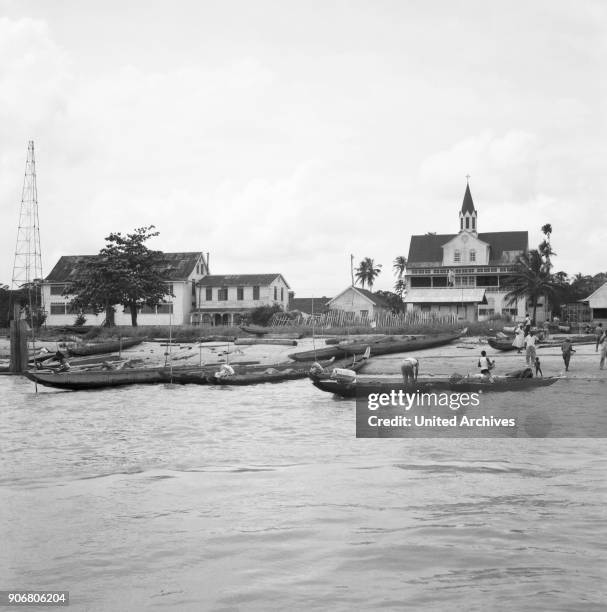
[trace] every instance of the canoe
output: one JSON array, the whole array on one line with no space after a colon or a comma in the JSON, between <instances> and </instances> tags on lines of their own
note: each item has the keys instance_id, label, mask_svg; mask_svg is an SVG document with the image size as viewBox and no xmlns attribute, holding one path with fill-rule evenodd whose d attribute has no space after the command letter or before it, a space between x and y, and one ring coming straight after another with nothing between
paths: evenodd
<instances>
[{"instance_id":1,"label":"canoe","mask_svg":"<svg viewBox=\"0 0 607 612\"><path fill-rule=\"evenodd\" d=\"M263 337L265 338L239 338L233 343L238 346L249 345L272 345L293 346L297 346L297 341L289 339L273 338Z\"/></svg>"},{"instance_id":2,"label":"canoe","mask_svg":"<svg viewBox=\"0 0 607 612\"><path fill-rule=\"evenodd\" d=\"M489 345L493 348L497 350L504 351L509 351L518 350L517 347L512 344L513 339L488 338L487 340Z\"/></svg>"},{"instance_id":3,"label":"canoe","mask_svg":"<svg viewBox=\"0 0 607 612\"><path fill-rule=\"evenodd\" d=\"M129 338L120 340L104 342L93 344L77 345L68 349L71 355L81 356L85 356L97 354L117 352L137 345L143 342L145 338Z\"/></svg>"},{"instance_id":4,"label":"canoe","mask_svg":"<svg viewBox=\"0 0 607 612\"><path fill-rule=\"evenodd\" d=\"M345 383L332 380L325 380L311 376L314 386L323 391L345 397L363 397L370 393L389 393L393 390L397 391L401 390L412 392L419 390L421 392L451 391L466 392L480 391L485 392L505 392L531 390L535 388L549 386L557 382L558 377L532 378L494 377L493 382L483 377L460 377L420 378L412 385L406 386L401 379L373 378L363 379L359 378L355 383Z\"/></svg>"},{"instance_id":5,"label":"canoe","mask_svg":"<svg viewBox=\"0 0 607 612\"><path fill-rule=\"evenodd\" d=\"M292 363L290 368L283 369L282 371L264 371L239 374L223 378L217 378L213 376L208 377L209 383L225 386L238 385L242 386L256 384L274 383L305 378L309 375L312 364L299 362L300 363ZM361 360L354 362L352 358L348 358L338 362L327 363L322 367L327 368L327 375L335 368L345 368L357 371L367 363Z\"/></svg>"},{"instance_id":6,"label":"canoe","mask_svg":"<svg viewBox=\"0 0 607 612\"><path fill-rule=\"evenodd\" d=\"M429 348L445 345L460 337L466 333L467 329L447 334L441 334L434 336L414 336L405 340L383 340L371 344L372 348L373 356L385 354L391 354L404 352L417 351ZM307 351L290 354L289 357L297 361L302 361L314 359L335 357L338 358L350 355L362 353L369 346L369 342L356 342L354 343L342 343L336 346L331 346L313 351Z\"/></svg>"},{"instance_id":7,"label":"canoe","mask_svg":"<svg viewBox=\"0 0 607 612\"><path fill-rule=\"evenodd\" d=\"M258 326L247 326L241 325L240 328L243 331L247 333L258 335L263 335L269 333L271 330L271 328L266 328Z\"/></svg>"},{"instance_id":8,"label":"canoe","mask_svg":"<svg viewBox=\"0 0 607 612\"><path fill-rule=\"evenodd\" d=\"M61 373L30 371L23 373L27 378L41 385L60 389L81 390L113 387L136 384L149 384L166 382L168 376L166 368L150 368L130 369L119 370L106 370L96 371L66 372Z\"/></svg>"}]
</instances>

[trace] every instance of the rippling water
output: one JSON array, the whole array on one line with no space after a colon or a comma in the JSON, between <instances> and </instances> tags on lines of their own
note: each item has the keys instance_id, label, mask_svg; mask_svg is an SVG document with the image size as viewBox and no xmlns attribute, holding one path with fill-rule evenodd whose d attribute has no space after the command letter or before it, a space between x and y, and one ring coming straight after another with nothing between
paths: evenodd
<instances>
[{"instance_id":1,"label":"rippling water","mask_svg":"<svg viewBox=\"0 0 607 612\"><path fill-rule=\"evenodd\" d=\"M0 377L1 505L0 588L69 589L72 610L284 610L293 609L348 610L386 609L437 610L604 610L606 467L604 439L355 439L354 404L322 393L303 380L269 387L227 388L141 386L95 392L34 392L31 382L12 377ZM597 392L581 383L573 398ZM537 403L548 396L534 390Z\"/></svg>"}]
</instances>

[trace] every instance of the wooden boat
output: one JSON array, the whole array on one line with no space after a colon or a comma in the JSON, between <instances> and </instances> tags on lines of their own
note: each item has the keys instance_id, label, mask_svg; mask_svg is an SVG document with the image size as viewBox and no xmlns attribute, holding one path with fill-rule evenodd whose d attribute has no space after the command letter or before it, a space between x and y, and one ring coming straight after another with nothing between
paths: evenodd
<instances>
[{"instance_id":1,"label":"wooden boat","mask_svg":"<svg viewBox=\"0 0 607 612\"><path fill-rule=\"evenodd\" d=\"M217 378L214 376L207 377L210 384L227 385L245 385L273 383L306 378L309 374L312 363L295 362L290 364L292 366L281 371L273 368L268 368L264 371L239 374L223 378ZM320 363L327 371L327 377L334 368L346 368L355 371L360 370L367 362L363 360L354 361L351 357L337 362L329 362L324 365Z\"/></svg>"},{"instance_id":2,"label":"wooden boat","mask_svg":"<svg viewBox=\"0 0 607 612\"><path fill-rule=\"evenodd\" d=\"M272 328L266 328L258 326L247 326L241 325L240 328L243 331L250 334L259 335L264 335L270 332Z\"/></svg>"},{"instance_id":3,"label":"wooden boat","mask_svg":"<svg viewBox=\"0 0 607 612\"><path fill-rule=\"evenodd\" d=\"M493 377L493 380L480 376L460 377L420 378L413 384L406 387L401 378L392 377L390 380L385 377L369 378L358 378L356 382L350 383L345 383L332 380L323 380L318 377L310 376L313 383L320 390L338 395L342 397L363 397L370 393L389 393L393 390L398 391L419 392L433 392L448 391L469 392L477 391L488 392L505 392L531 390L536 388L549 386L557 382L558 377L550 377L518 378L505 376L501 377Z\"/></svg>"},{"instance_id":4,"label":"wooden boat","mask_svg":"<svg viewBox=\"0 0 607 612\"><path fill-rule=\"evenodd\" d=\"M105 353L111 353L133 347L143 342L146 338L126 338L126 339L90 344L79 345L69 348L70 355L83 356Z\"/></svg>"},{"instance_id":5,"label":"wooden boat","mask_svg":"<svg viewBox=\"0 0 607 612\"><path fill-rule=\"evenodd\" d=\"M23 373L27 378L41 385L60 389L79 390L103 388L137 384L149 384L166 382L168 375L168 368L147 368L135 369L127 368L122 370L111 370L68 372L57 373L44 371L30 371Z\"/></svg>"},{"instance_id":6,"label":"wooden boat","mask_svg":"<svg viewBox=\"0 0 607 612\"><path fill-rule=\"evenodd\" d=\"M493 348L497 350L504 351L509 351L518 350L518 348L512 344L514 338L488 338L487 341L489 345Z\"/></svg>"},{"instance_id":7,"label":"wooden boat","mask_svg":"<svg viewBox=\"0 0 607 612\"><path fill-rule=\"evenodd\" d=\"M271 338L266 336L262 338L239 338L233 343L238 346L247 345L272 345L295 346L298 344L296 340L279 338Z\"/></svg>"},{"instance_id":8,"label":"wooden boat","mask_svg":"<svg viewBox=\"0 0 607 612\"><path fill-rule=\"evenodd\" d=\"M429 348L445 345L462 336L467 332L467 328L462 331L445 334L441 334L434 336L413 336L405 340L384 340L371 344L373 355L391 354L404 352L417 351ZM289 357L297 361L302 361L314 359L334 357L339 358L348 355L361 354L369 345L370 343L356 342L354 343L342 343L336 346L331 346L314 351L307 351L290 354Z\"/></svg>"}]
</instances>

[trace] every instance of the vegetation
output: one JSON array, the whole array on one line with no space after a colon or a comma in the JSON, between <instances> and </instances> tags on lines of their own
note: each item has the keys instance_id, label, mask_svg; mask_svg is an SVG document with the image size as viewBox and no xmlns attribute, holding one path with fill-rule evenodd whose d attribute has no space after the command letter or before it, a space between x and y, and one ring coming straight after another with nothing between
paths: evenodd
<instances>
[{"instance_id":1,"label":"vegetation","mask_svg":"<svg viewBox=\"0 0 607 612\"><path fill-rule=\"evenodd\" d=\"M132 327L136 327L138 310L145 306L155 307L168 296L164 276L162 252L150 250L145 244L148 239L158 235L153 225L135 229L133 233L123 236L120 232L111 234L105 238L106 244L97 257L87 260L78 272L77 278L65 288L65 295L75 295L72 301L72 308L77 311L92 310L95 314L105 311L105 326L114 326L114 304L119 304L130 311Z\"/></svg>"},{"instance_id":2,"label":"vegetation","mask_svg":"<svg viewBox=\"0 0 607 612\"><path fill-rule=\"evenodd\" d=\"M260 306L251 311L247 318L248 322L252 323L257 325L264 326L268 325L274 314L283 312L281 307L277 304L270 306L266 305L264 306Z\"/></svg>"},{"instance_id":3,"label":"vegetation","mask_svg":"<svg viewBox=\"0 0 607 612\"><path fill-rule=\"evenodd\" d=\"M382 298L387 302L390 307L390 311L394 314L405 312L405 305L403 301L402 296L396 293L392 292L379 290L374 294Z\"/></svg>"},{"instance_id":4,"label":"vegetation","mask_svg":"<svg viewBox=\"0 0 607 612\"><path fill-rule=\"evenodd\" d=\"M393 262L393 270L398 279L395 282L394 288L394 292L402 299L404 293L406 289L405 273L406 271L407 261L406 257L401 255L396 257Z\"/></svg>"},{"instance_id":5,"label":"vegetation","mask_svg":"<svg viewBox=\"0 0 607 612\"><path fill-rule=\"evenodd\" d=\"M12 307L17 304L24 310L26 321L32 326L37 329L43 325L46 319L46 314L41 306L42 300L41 282L37 280L16 290L10 290L8 285L0 285L0 328L7 328L13 317Z\"/></svg>"},{"instance_id":6,"label":"vegetation","mask_svg":"<svg viewBox=\"0 0 607 612\"><path fill-rule=\"evenodd\" d=\"M366 257L359 263L359 265L355 270L355 277L358 283L364 288L366 284L371 291L376 278L381 272L382 264L376 264L372 258Z\"/></svg>"}]
</instances>

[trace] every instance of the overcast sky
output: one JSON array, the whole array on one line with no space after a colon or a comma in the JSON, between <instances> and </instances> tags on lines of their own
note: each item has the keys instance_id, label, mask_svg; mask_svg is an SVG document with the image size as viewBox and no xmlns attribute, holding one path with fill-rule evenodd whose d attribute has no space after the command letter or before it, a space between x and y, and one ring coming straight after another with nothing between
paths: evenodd
<instances>
[{"instance_id":1,"label":"overcast sky","mask_svg":"<svg viewBox=\"0 0 607 612\"><path fill-rule=\"evenodd\" d=\"M350 252L359 260L368 255L384 266L375 288L388 289L393 284L392 259L407 254L411 233L455 233L468 173L481 231L528 230L532 247L539 243L541 224L552 222L556 267L569 273L606 271L607 201L607 3L600 1L315 1L44 1L0 1L0 282L10 283L28 139L35 140L44 274L48 273L60 255L97 253L107 234L154 223L161 234L149 245L165 251L209 250L212 273L282 272L298 296L334 295L349 283Z\"/></svg>"}]
</instances>

